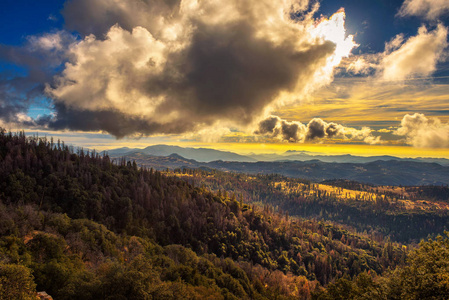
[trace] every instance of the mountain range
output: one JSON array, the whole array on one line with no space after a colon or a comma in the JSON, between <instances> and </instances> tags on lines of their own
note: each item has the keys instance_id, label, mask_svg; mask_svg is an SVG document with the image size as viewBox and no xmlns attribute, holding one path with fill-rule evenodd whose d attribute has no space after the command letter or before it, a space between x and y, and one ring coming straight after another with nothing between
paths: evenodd
<instances>
[{"instance_id":1,"label":"mountain range","mask_svg":"<svg viewBox=\"0 0 449 300\"><path fill-rule=\"evenodd\" d=\"M142 149L136 148L130 148L126 147L109 150L106 152L112 157L117 157L126 156L137 153L156 156L168 156L172 154L177 154L188 159L193 159L199 162L207 162L219 160L227 161L246 162L256 162L257 159L237 154L236 153L223 151L206 148L185 148L177 146L165 145L154 145Z\"/></svg>"},{"instance_id":2,"label":"mountain range","mask_svg":"<svg viewBox=\"0 0 449 300\"><path fill-rule=\"evenodd\" d=\"M236 153L206 148L187 148L169 145L154 145L142 149L125 147L105 151L112 157L118 157L134 155L138 153L155 156L169 156L172 154L176 154L186 159L192 159L198 162L210 162L220 160L224 161L245 162L251 162L304 161L311 161L318 160L322 162L335 163L368 163L378 161L403 161L416 162L437 163L444 166L449 166L449 159L441 158L425 158L421 157L415 158L401 158L393 156L356 156L348 154L344 155L323 155L305 151L301 151L289 150L281 154L272 153L240 155Z\"/></svg>"},{"instance_id":3,"label":"mountain range","mask_svg":"<svg viewBox=\"0 0 449 300\"><path fill-rule=\"evenodd\" d=\"M242 162L220 160L209 162L201 162L191 159L187 159L177 154L172 154L168 156L160 156L150 155L139 152L129 152L125 158L136 161L137 165L151 167L160 170L182 168L188 168L215 169L223 171L227 171L251 174L280 174L288 177L308 179L317 182L335 179L346 179L374 185L405 185L409 186L428 185L445 185L449 184L449 166L445 166L435 163L420 162L412 161L390 160L385 161L381 160L365 163L343 163L323 162L318 160L302 161Z\"/></svg>"}]
</instances>

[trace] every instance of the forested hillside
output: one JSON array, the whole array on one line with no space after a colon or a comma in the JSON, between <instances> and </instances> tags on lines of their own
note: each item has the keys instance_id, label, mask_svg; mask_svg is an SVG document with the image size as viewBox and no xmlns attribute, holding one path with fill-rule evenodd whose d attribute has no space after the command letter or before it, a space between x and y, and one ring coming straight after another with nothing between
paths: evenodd
<instances>
[{"instance_id":1,"label":"forested hillside","mask_svg":"<svg viewBox=\"0 0 449 300\"><path fill-rule=\"evenodd\" d=\"M290 215L321 220L329 220L350 226L369 235L373 239L388 236L393 240L405 243L416 242L431 235L443 234L445 230L449 229L449 188L445 186L430 186L408 187L380 186L369 185L345 180L331 180L320 183L315 183L308 180L287 177L276 174L264 175L251 175L213 170L189 169L176 169L168 173L216 192L220 191L241 196L249 202L273 207Z\"/></svg>"},{"instance_id":2,"label":"forested hillside","mask_svg":"<svg viewBox=\"0 0 449 300\"><path fill-rule=\"evenodd\" d=\"M273 207L250 205L246 196L234 195L220 191L214 192L190 180L183 180L173 175L168 176L152 169L140 168L134 163L123 160L114 163L106 156L80 150L75 154L61 142L34 137L29 139L22 132L16 135L0 130L0 299L34 299L35 291L46 291L56 299L283 299L337 298L335 291L343 288L348 297L359 297L360 293L372 295L379 290L382 295L413 294L418 287L410 287L411 275L422 276L422 271L407 271L422 253L435 252L434 262L440 257L447 258L446 240L439 240L420 247L416 252L403 245L378 237L373 240L369 235L357 234L347 228L328 222L294 218L273 211ZM447 276L447 270L440 264L438 269L430 267L425 271L431 276ZM437 283L440 294L448 290L448 284ZM421 289L430 289L424 279ZM389 274L387 270L395 268L395 272Z\"/></svg>"},{"instance_id":3,"label":"forested hillside","mask_svg":"<svg viewBox=\"0 0 449 300\"><path fill-rule=\"evenodd\" d=\"M306 179L317 182L326 180L343 179L377 185L397 185L411 186L434 185L449 185L449 166L446 164L442 165L438 163L432 162L400 160L381 160L362 163L349 163L323 162L319 160L297 161L261 161L255 162L233 161L226 161L220 160L208 162L201 162L191 159L187 159L177 154L172 154L166 157L149 155L141 152L126 153L126 157L130 160L135 160L139 165L146 166L151 166L160 170L168 168L172 169L181 168L210 169L256 175L261 174L267 175L274 174L279 174L291 178L297 178Z\"/></svg>"}]
</instances>

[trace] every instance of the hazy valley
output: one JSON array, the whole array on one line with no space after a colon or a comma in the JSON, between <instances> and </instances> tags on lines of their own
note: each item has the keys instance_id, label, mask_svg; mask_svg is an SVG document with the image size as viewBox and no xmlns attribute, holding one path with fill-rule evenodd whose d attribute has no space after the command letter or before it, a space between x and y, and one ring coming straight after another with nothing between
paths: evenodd
<instances>
[{"instance_id":1,"label":"hazy valley","mask_svg":"<svg viewBox=\"0 0 449 300\"><path fill-rule=\"evenodd\" d=\"M159 145L141 149L118 149L107 151L108 155L114 158L126 157L128 159L136 161L138 165L149 166L162 170L166 168L202 168L253 174L280 174L288 177L309 179L317 182L335 179L344 179L377 185L449 185L449 160L445 159L418 158L414 159L403 159L391 156L360 157L348 155L338 156L326 156L320 155L316 156L305 154L263 155L264 161L256 161L257 155L252 158L234 153L202 148L198 149ZM272 160L268 161L266 156L270 156Z\"/></svg>"}]
</instances>

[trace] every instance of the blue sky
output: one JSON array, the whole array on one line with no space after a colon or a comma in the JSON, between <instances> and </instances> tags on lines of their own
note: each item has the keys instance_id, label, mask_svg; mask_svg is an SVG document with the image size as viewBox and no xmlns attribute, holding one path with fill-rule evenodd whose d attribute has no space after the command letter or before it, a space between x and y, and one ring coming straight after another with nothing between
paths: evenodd
<instances>
[{"instance_id":1,"label":"blue sky","mask_svg":"<svg viewBox=\"0 0 449 300\"><path fill-rule=\"evenodd\" d=\"M346 12L346 24L347 32L356 36L356 40L361 46L355 51L370 52L378 52L383 51L385 42L389 40L397 34L402 33L409 35L415 34L421 22L418 18L409 18L402 20L395 17L401 6L403 1L399 0L381 0L367 1L347 0L345 1L325 1L321 2L321 11L325 14L332 14L341 7L344 7Z\"/></svg>"},{"instance_id":2,"label":"blue sky","mask_svg":"<svg viewBox=\"0 0 449 300\"><path fill-rule=\"evenodd\" d=\"M400 0L374 0L370 1L348 0L325 0L320 2L320 8L319 13L329 16L336 12L339 8L344 7L346 11L347 30L349 34L355 34L357 37L357 42L361 45L360 50L366 52L372 51L378 52L383 50L384 43L393 37L397 34L402 33L409 35L415 34L417 29L422 22L419 18L413 17L403 19L399 19L395 17L403 2ZM64 19L61 13L65 1L57 0L36 1L24 0L5 0L0 2L0 27L8 30L0 31L0 43L10 45L22 45L26 40L27 36L33 35L37 35L64 28ZM447 25L447 16L444 20Z\"/></svg>"},{"instance_id":3,"label":"blue sky","mask_svg":"<svg viewBox=\"0 0 449 300\"><path fill-rule=\"evenodd\" d=\"M18 0L5 0L0 2L0 25L3 29L0 34L0 41L2 44L15 45L20 45L25 41L27 36L41 34L45 33L52 30L58 29L63 27L64 21L60 13L60 12L63 7L64 1L52 0L40 1Z\"/></svg>"},{"instance_id":4,"label":"blue sky","mask_svg":"<svg viewBox=\"0 0 449 300\"><path fill-rule=\"evenodd\" d=\"M300 0L291 2L310 5L297 11L299 17L296 26L270 11L259 10L264 6L253 0L243 1L255 14L244 12L230 2L217 3L217 8L205 2L192 10L189 0L180 1L180 6L171 6L160 0L141 2L137 0L108 2L95 0L49 1L5 1L0 2L0 90L0 125L31 130L46 130L60 134L81 136L84 131L93 138L102 133L109 140L143 138L152 144L158 141L223 143L228 142L307 143L400 145L417 148L449 148L449 70L447 44L447 29L449 25L449 7L438 7L433 0L320 1L319 9L310 20L306 14L312 10L314 1ZM328 18L343 7L346 14L346 40L335 41L331 35L341 31L337 18L329 21L336 31L317 36L320 40L313 40L313 26L319 27L320 15ZM351 55L336 53L325 40L348 47ZM302 58L289 59L288 47L302 49ZM286 33L290 30L297 33L298 41L310 41L300 46ZM324 66L321 58L338 56L331 65ZM220 12L220 7L239 16L234 20ZM262 0L263 5L277 9L277 1ZM275 46L276 39L289 46L285 49ZM149 59L147 68L141 69L141 59ZM208 8L207 13L201 15L196 12ZM92 63L79 63L87 57ZM96 34L96 38L86 38L90 34ZM229 23L236 28L229 31ZM348 36L353 35L353 45Z\"/></svg>"}]
</instances>

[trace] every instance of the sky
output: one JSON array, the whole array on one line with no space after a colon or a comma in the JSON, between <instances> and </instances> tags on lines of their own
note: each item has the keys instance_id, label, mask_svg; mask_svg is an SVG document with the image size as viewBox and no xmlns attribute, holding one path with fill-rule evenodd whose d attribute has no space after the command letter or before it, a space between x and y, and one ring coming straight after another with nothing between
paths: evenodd
<instances>
[{"instance_id":1,"label":"sky","mask_svg":"<svg viewBox=\"0 0 449 300\"><path fill-rule=\"evenodd\" d=\"M30 134L54 136L74 145L101 150L125 146L140 147L161 143L184 146L207 147L244 153L282 152L288 150L302 150L333 154L417 156L449 157L449 50L448 46L449 0L320 0L89 0L47 1L3 0L0 6L0 126L8 130L24 130Z\"/></svg>"}]
</instances>

